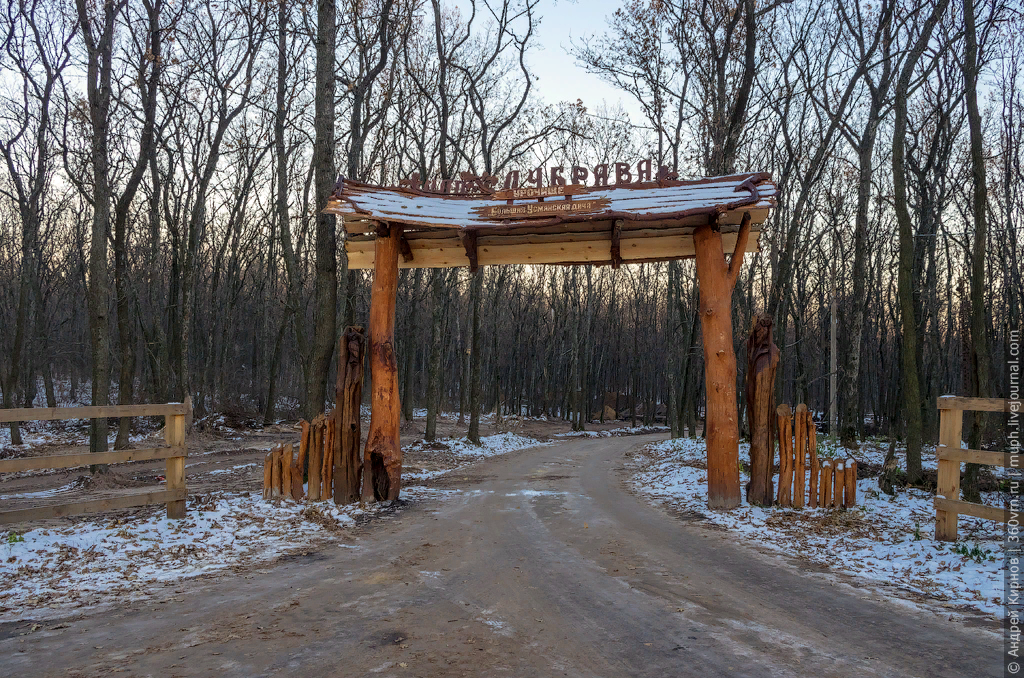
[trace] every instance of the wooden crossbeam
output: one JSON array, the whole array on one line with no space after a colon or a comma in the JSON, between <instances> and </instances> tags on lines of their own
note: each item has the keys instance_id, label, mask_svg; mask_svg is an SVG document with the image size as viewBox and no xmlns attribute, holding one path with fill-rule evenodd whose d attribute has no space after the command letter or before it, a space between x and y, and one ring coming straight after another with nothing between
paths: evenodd
<instances>
[{"instance_id":1,"label":"wooden crossbeam","mask_svg":"<svg viewBox=\"0 0 1024 678\"><path fill-rule=\"evenodd\" d=\"M0 473L5 473L41 469L73 468L87 465L120 463L132 461L155 460L186 456L187 448L183 446L170 446L166 447L112 451L106 452L57 455L47 455L12 459L0 460Z\"/></svg>"},{"instance_id":2,"label":"wooden crossbeam","mask_svg":"<svg viewBox=\"0 0 1024 678\"><path fill-rule=\"evenodd\" d=\"M1008 511L1004 508L972 503L959 500L947 499L943 497L936 497L934 503L936 510L1001 522L1008 522Z\"/></svg>"},{"instance_id":3,"label":"wooden crossbeam","mask_svg":"<svg viewBox=\"0 0 1024 678\"><path fill-rule=\"evenodd\" d=\"M468 231L464 230L460 232L460 238L465 251L466 259L471 273L475 273L479 267L478 246L478 236L476 231Z\"/></svg>"},{"instance_id":4,"label":"wooden crossbeam","mask_svg":"<svg viewBox=\"0 0 1024 678\"><path fill-rule=\"evenodd\" d=\"M414 260L398 262L401 268L442 268L469 267L471 271L480 266L508 264L606 264L613 263L611 239L607 231L600 240L589 235L564 240L510 244L497 244L498 238L488 238L485 243L467 234L460 240L449 238L408 239ZM690 258L695 254L692 235L669 235L654 237L632 238L620 237L620 255L622 264ZM373 240L347 242L346 246L350 269L372 269L374 261ZM722 233L724 248L733 251L737 238L737 233ZM745 251L750 252L759 251L756 234L752 232Z\"/></svg>"},{"instance_id":5,"label":"wooden crossbeam","mask_svg":"<svg viewBox=\"0 0 1024 678\"><path fill-rule=\"evenodd\" d=\"M936 455L939 460L948 460L952 461L1006 467L1011 467L1012 457L1011 453L993 451L957 448L947 448L941 444L936 448Z\"/></svg>"},{"instance_id":6,"label":"wooden crossbeam","mask_svg":"<svg viewBox=\"0 0 1024 678\"><path fill-rule=\"evenodd\" d=\"M50 506L45 506L0 512L0 524L6 524L98 512L163 503L184 503L187 497L186 489L176 489L151 492Z\"/></svg>"},{"instance_id":7,"label":"wooden crossbeam","mask_svg":"<svg viewBox=\"0 0 1024 678\"><path fill-rule=\"evenodd\" d=\"M622 263L621 250L621 231L623 224L623 220L615 220L612 228L610 249L611 265L613 269L618 269Z\"/></svg>"},{"instance_id":8,"label":"wooden crossbeam","mask_svg":"<svg viewBox=\"0 0 1024 678\"><path fill-rule=\"evenodd\" d=\"M189 414L188 406L183 403L171 403L167 404L118 405L57 408L28 408L0 409L0 423L34 421L124 417L182 415Z\"/></svg>"},{"instance_id":9,"label":"wooden crossbeam","mask_svg":"<svg viewBox=\"0 0 1024 678\"><path fill-rule=\"evenodd\" d=\"M1000 412L1010 412L1015 402L1020 406L1020 401L1015 401L999 398L984 398L949 396L942 396L938 398L938 409L943 410L954 410Z\"/></svg>"}]
</instances>

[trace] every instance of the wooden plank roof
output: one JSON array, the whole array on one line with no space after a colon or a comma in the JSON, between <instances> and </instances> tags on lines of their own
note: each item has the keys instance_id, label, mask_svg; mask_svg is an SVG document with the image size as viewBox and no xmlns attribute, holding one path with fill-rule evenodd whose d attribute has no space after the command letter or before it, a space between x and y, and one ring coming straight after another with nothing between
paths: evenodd
<instances>
[{"instance_id":1,"label":"wooden plank roof","mask_svg":"<svg viewBox=\"0 0 1024 678\"><path fill-rule=\"evenodd\" d=\"M439 195L407 188L379 187L346 180L341 182L325 211L341 216L348 234L346 245L350 269L372 268L374 231L382 224L401 227L404 253L401 267L447 267L504 264L591 263L625 263L693 257L692 229L716 221L723 234L723 246L731 253L744 212L751 214L751 234L746 251L757 251L760 227L776 203L777 188L766 173L750 173L688 181L671 180L591 188L574 199L599 201L599 210L535 217L496 218L485 215L488 207L507 204L488 196ZM542 205L562 204L563 198L549 198ZM517 201L516 205L538 203Z\"/></svg>"}]
</instances>

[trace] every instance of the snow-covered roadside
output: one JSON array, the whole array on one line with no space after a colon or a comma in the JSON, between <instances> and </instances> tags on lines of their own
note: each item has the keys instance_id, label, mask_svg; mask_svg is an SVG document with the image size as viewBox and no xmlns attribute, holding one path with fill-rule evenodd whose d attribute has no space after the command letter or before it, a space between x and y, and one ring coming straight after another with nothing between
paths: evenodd
<instances>
[{"instance_id":1,"label":"snow-covered roadside","mask_svg":"<svg viewBox=\"0 0 1024 678\"><path fill-rule=\"evenodd\" d=\"M968 605L994 616L1002 613L1003 581L1002 524L960 516L960 541L954 544L934 541L935 515L932 494L919 490L900 490L895 498L879 493L876 478L858 480L858 507L847 512L818 509L766 509L745 503L734 511L707 511L706 447L703 440L678 439L647 445L633 456L631 488L652 501L703 515L707 521L738 534L744 540L823 564L837 571L897 587L953 605ZM1002 501L998 493L984 493L984 503L997 504ZM741 446L741 459L748 455L748 446ZM750 478L744 473L741 485Z\"/></svg>"},{"instance_id":2,"label":"snow-covered roadside","mask_svg":"<svg viewBox=\"0 0 1024 678\"><path fill-rule=\"evenodd\" d=\"M421 481L441 476L480 459L496 456L532 447L550 445L551 443L511 433L500 433L494 435L481 437L481 445L477 446L465 438L440 438L432 442L419 440L402 447L406 456L430 455L440 457L441 468L422 468L410 465L407 470L403 470L403 478L409 481Z\"/></svg>"},{"instance_id":3,"label":"snow-covered roadside","mask_svg":"<svg viewBox=\"0 0 1024 678\"><path fill-rule=\"evenodd\" d=\"M345 548L345 532L360 515L371 515L389 508L385 503L361 510L358 505L338 507L331 502L309 504L264 501L258 493L225 491L206 496L190 498L186 520L167 521L163 506L153 506L122 518L87 516L19 533L0 531L0 622L27 618L41 620L75 609L120 599L162 595L160 587L181 580L267 561L329 541ZM428 445L419 440L404 447L406 455L440 457L431 470L411 470L404 474L403 500L443 499L453 492L423 487L422 481L459 469L476 460L543 444L532 438L507 433L484 437L480 448L464 439L442 439ZM247 463L208 472L215 477L248 472L262 474L261 464Z\"/></svg>"},{"instance_id":4,"label":"snow-covered roadside","mask_svg":"<svg viewBox=\"0 0 1024 678\"><path fill-rule=\"evenodd\" d=\"M612 437L632 435L640 435L654 433L659 433L669 431L669 426L650 426L624 427L613 429L594 431L579 431L553 434L556 438L567 438L588 437L592 438L605 437Z\"/></svg>"},{"instance_id":5,"label":"snow-covered roadside","mask_svg":"<svg viewBox=\"0 0 1024 678\"><path fill-rule=\"evenodd\" d=\"M6 584L0 594L0 619L44 618L56 611L94 604L103 600L150 593L155 584L203 575L235 566L268 560L323 539L336 539L339 532L363 512L358 506L338 507L326 502L309 506L288 502L273 504L262 500L261 496L245 492L217 494L189 501L187 517L180 521L167 520L162 506L155 506L139 514L117 519L94 517L31 530L21 534L7 533L0 547L0 576Z\"/></svg>"}]
</instances>

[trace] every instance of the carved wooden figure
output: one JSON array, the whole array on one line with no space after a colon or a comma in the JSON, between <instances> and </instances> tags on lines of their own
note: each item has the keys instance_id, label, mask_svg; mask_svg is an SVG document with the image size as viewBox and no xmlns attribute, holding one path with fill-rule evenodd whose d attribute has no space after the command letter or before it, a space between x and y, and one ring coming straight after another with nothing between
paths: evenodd
<instances>
[{"instance_id":1,"label":"carved wooden figure","mask_svg":"<svg viewBox=\"0 0 1024 678\"><path fill-rule=\"evenodd\" d=\"M363 328L358 325L347 328L340 341L339 352L339 365L336 389L335 425L336 431L334 480L335 484L334 500L337 505L358 502L360 497L360 476L362 464L360 458L361 427L360 410L362 397L365 336Z\"/></svg>"},{"instance_id":2,"label":"carved wooden figure","mask_svg":"<svg viewBox=\"0 0 1024 678\"><path fill-rule=\"evenodd\" d=\"M751 479L747 487L747 502L768 507L773 503L774 493L773 479L775 414L774 397L775 374L781 354L772 339L773 320L768 314L757 314L754 319L750 335L747 342L746 403L751 434L750 457L750 469Z\"/></svg>"}]
</instances>

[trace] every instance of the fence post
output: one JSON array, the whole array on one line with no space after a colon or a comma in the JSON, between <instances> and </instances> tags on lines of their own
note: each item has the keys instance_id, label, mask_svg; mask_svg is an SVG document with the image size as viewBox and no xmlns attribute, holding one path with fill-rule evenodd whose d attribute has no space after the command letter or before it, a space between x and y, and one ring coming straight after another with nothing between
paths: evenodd
<instances>
[{"instance_id":1,"label":"fence post","mask_svg":"<svg viewBox=\"0 0 1024 678\"><path fill-rule=\"evenodd\" d=\"M185 480L185 455L187 451L183 449L182 456L166 458L166 489L170 491L186 489ZM169 446L173 446L185 448L185 436L186 414L176 414L172 415L165 415L165 440ZM183 519L186 515L186 502L184 498L167 502L167 519ZM189 396L185 401L190 414L191 410L191 400Z\"/></svg>"},{"instance_id":2,"label":"fence post","mask_svg":"<svg viewBox=\"0 0 1024 678\"><path fill-rule=\"evenodd\" d=\"M956 460L942 459L943 450L959 450L961 446L963 415L963 411L959 409L940 409L939 443L936 449L938 464L936 495L955 501L960 499L960 462ZM945 541L953 541L957 540L958 524L958 514L954 511L947 511L936 509L936 540Z\"/></svg>"}]
</instances>

